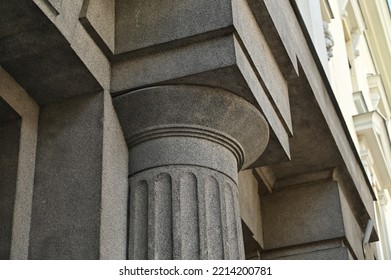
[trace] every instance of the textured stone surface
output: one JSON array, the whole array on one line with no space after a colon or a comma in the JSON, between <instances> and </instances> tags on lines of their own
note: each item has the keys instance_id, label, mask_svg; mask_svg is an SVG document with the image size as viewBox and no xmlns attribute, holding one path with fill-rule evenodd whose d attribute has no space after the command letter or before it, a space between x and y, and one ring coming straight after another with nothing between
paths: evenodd
<instances>
[{"instance_id":1,"label":"textured stone surface","mask_svg":"<svg viewBox=\"0 0 391 280\"><path fill-rule=\"evenodd\" d=\"M306 243L294 246L290 246L276 249L268 250L264 250L260 255L260 259L278 259L287 257L292 258L297 255L299 256L302 255L311 254L315 252L322 251L344 247L344 243L343 239L332 239L330 240L324 240L316 242Z\"/></svg>"},{"instance_id":2,"label":"textured stone surface","mask_svg":"<svg viewBox=\"0 0 391 280\"><path fill-rule=\"evenodd\" d=\"M30 239L29 254L29 259L99 259L100 222L102 170L102 150L103 130L102 126L103 108L103 94L98 94L70 99L62 103L58 103L42 108L40 114L35 179Z\"/></svg>"},{"instance_id":3,"label":"textured stone surface","mask_svg":"<svg viewBox=\"0 0 391 280\"><path fill-rule=\"evenodd\" d=\"M342 182L333 181L333 177L340 177L332 170L326 170L315 173L308 173L278 181L272 194L262 197L261 202L265 241L265 249L277 249L275 253L271 250L264 255L265 258L277 258L289 256L294 260L297 254L297 258L314 259L322 258L329 259L337 254L342 254L343 250L328 250L327 244L322 247L316 244L325 240L344 240L344 246L349 249L349 254L355 259L364 259L362 244L363 230L360 225L361 221L354 214L354 205L349 203ZM296 245L299 249L294 249Z\"/></svg>"},{"instance_id":4,"label":"textured stone surface","mask_svg":"<svg viewBox=\"0 0 391 280\"><path fill-rule=\"evenodd\" d=\"M21 121L21 119L15 110L1 97L3 89L0 87L1 96L0 97L0 203L1 207L0 216L0 259L10 259L11 255L11 250L12 230L16 193L18 165Z\"/></svg>"},{"instance_id":5,"label":"textured stone surface","mask_svg":"<svg viewBox=\"0 0 391 280\"><path fill-rule=\"evenodd\" d=\"M292 119L295 135L292 139L291 145L292 149L292 162L278 167L275 174L281 174L281 177L288 177L287 173L302 173L302 171L297 172L298 169L303 170L323 169L334 166L340 163L340 170L346 182L347 197L354 206L356 216L364 216L374 218L373 202L374 196L359 157L349 134L341 112L338 106L328 81L324 74L322 69L318 68L318 58L311 51L306 33L298 20L293 21L289 20L296 17L294 8L288 1L258 0L250 0L252 6L263 9L252 9L259 23L265 22L261 19L270 19L269 24L260 24L264 34L268 30L272 30L270 38L275 38L275 30L279 35L282 46L288 53L293 64L299 63L298 71L300 78L290 85L290 98L292 111L297 109L300 111L292 112L292 116L298 116L297 120ZM305 140L310 138L312 143L322 142L322 146L319 150L319 145L312 145ZM294 154L305 149L306 153ZM300 81L301 85L297 87L296 81ZM311 110L311 114L303 114L309 110ZM286 22L291 22L288 29ZM279 40L274 40L274 45ZM305 105L308 101L312 104ZM313 110L316 106L319 110ZM324 166L319 169L319 165ZM264 17L265 13L269 15Z\"/></svg>"},{"instance_id":6,"label":"textured stone surface","mask_svg":"<svg viewBox=\"0 0 391 280\"><path fill-rule=\"evenodd\" d=\"M273 55L271 50L266 41L265 36L261 31L246 0L238 0L236 1L232 1L233 11L233 19L235 28L238 32L238 36L243 44L245 49L249 55L250 59L254 65L255 71L260 76L260 80L264 89L268 94L276 110L288 131L292 135L292 127L289 102L288 89L288 84Z\"/></svg>"},{"instance_id":7,"label":"textured stone surface","mask_svg":"<svg viewBox=\"0 0 391 280\"><path fill-rule=\"evenodd\" d=\"M106 34L112 29L111 22L115 20L110 18L112 12L112 1L102 0L96 0L92 1L86 0L80 0L66 1L56 10L48 4L47 0L31 0L36 4L59 31L71 47L74 52L79 58L91 74L104 89L108 89L110 82L110 64L107 55L111 53L107 44L110 44L105 41L108 35L114 38L114 33Z\"/></svg>"},{"instance_id":8,"label":"textured stone surface","mask_svg":"<svg viewBox=\"0 0 391 280\"><path fill-rule=\"evenodd\" d=\"M260 152L240 147L243 143L258 147L259 134L251 135L258 141L248 141L243 136L252 131L253 121L239 112L232 113L230 103L200 102L189 97L186 103L162 94L153 106L141 106L126 100L129 90L144 94L152 101L156 96L139 89L153 86L194 85L220 88L225 95L235 94L253 105L265 118L270 129L270 138L265 151L250 168L273 163L272 170L279 183L282 179L321 170L336 169L340 171L339 183L344 232L349 258L360 257L360 237L369 218L374 218L371 193L343 125L327 81L317 63L293 9L294 1L253 0L184 1L116 1L117 8L113 9L114 0L74 1L53 0L9 1L0 1L0 63L41 106L38 156L35 160L38 105L20 98L13 90L17 85L6 86L1 72L0 93L22 118L20 150L11 251L15 258L27 258L32 193L35 168L37 168L30 250L30 258L124 258L127 250L125 246L126 173L130 170L133 176L146 174L148 189L159 190L152 201L161 211L155 217L170 217L172 229L178 220L189 226L184 229L195 232L195 207L192 198L196 197L194 179L216 168L234 179L241 148L245 158ZM341 244L334 247L316 247L319 255L299 242L322 242L334 234L329 234L339 219L334 217L336 206L332 203L326 208L327 187L312 191L312 184L297 187L302 190L300 198L288 197L282 197L289 187L273 194L277 202L267 206L277 210L268 213L267 229L275 230L275 236L264 236L268 241L277 236L280 240L279 247L268 252L299 247L303 249L279 257L316 258L343 255ZM171 113L187 121L186 128L194 129L191 119L197 120L196 126L204 127L202 141L194 140L193 130L180 141L174 133L178 119L164 123L163 135L134 144L132 136L146 136L136 128L150 126ZM104 109L91 102L80 111L74 96L99 92L102 86L106 92ZM183 244L175 245L171 237L171 256L183 254L184 258L194 258L197 246L185 234ZM120 116L120 125L112 114L110 118L95 112L109 108L109 90L115 100L115 107ZM176 202L182 201L184 220L169 216ZM215 132L228 134L233 137L221 148L216 143ZM155 239L150 244L164 259L169 251ZM130 167L126 166L128 152L119 126L123 129L131 149ZM232 126L235 131L223 129L215 120L234 124L243 117L243 122ZM185 193L172 192L176 174ZM168 230L155 218L157 232L169 237ZM227 235L223 236L210 235L219 249ZM119 49L114 55L103 48L106 43L112 51L116 35ZM246 231L254 241L256 231L249 221ZM89 3L84 15L95 33L82 24L83 9ZM276 217L283 218L285 228L277 230ZM209 214L219 220L218 212L211 203ZM201 119L205 111L216 113L212 119ZM162 176L145 169L151 167L162 172ZM175 170L180 167L187 169L178 176ZM321 232L322 222L332 226ZM237 140L239 147L227 149ZM119 28L113 31L114 17ZM220 218L228 212L221 208ZM212 158L214 153L220 154L220 159ZM200 103L202 111L193 110ZM181 114L175 105L187 112ZM182 150L193 151L186 156ZM338 194L330 191L330 198ZM99 120L105 123L99 128Z\"/></svg>"},{"instance_id":9,"label":"textured stone surface","mask_svg":"<svg viewBox=\"0 0 391 280\"><path fill-rule=\"evenodd\" d=\"M283 260L349 260L349 252L347 248L345 247L341 247L337 248L334 248L322 250L311 252L299 254L278 258L276 259Z\"/></svg>"},{"instance_id":10,"label":"textured stone surface","mask_svg":"<svg viewBox=\"0 0 391 280\"><path fill-rule=\"evenodd\" d=\"M36 150L38 127L38 118L39 110L38 106L30 96L13 80L11 76L0 67L0 95L18 114L22 119L20 135L20 140L18 160L18 165L16 186L15 204L13 218L12 238L11 247L11 259L27 259L28 253L31 212L33 187L34 181Z\"/></svg>"},{"instance_id":11,"label":"textured stone surface","mask_svg":"<svg viewBox=\"0 0 391 280\"><path fill-rule=\"evenodd\" d=\"M256 73L253 69L250 61L246 60L246 54L240 46L240 42L234 39L235 51L236 51L238 67L250 89L251 89L259 107L269 124L271 133L268 145L262 156L254 163L254 167L265 165L269 165L274 163L283 161L284 162L290 159L290 146L288 137L289 137L288 133L273 106L272 102L266 94Z\"/></svg>"},{"instance_id":12,"label":"textured stone surface","mask_svg":"<svg viewBox=\"0 0 391 280\"><path fill-rule=\"evenodd\" d=\"M115 22L115 0L108 0L88 1L84 0L82 8L79 19L82 24L94 38L94 39L99 45L103 50L109 54L113 54L115 51L115 33L116 29Z\"/></svg>"},{"instance_id":13,"label":"textured stone surface","mask_svg":"<svg viewBox=\"0 0 391 280\"><path fill-rule=\"evenodd\" d=\"M198 138L203 137L194 133L194 136L189 136L183 135L177 130L174 135L168 136L164 136L146 141L138 144L131 148L129 152L129 175L132 175L145 169L162 166L171 165L184 165L201 166L215 170L218 170L231 177L236 182L238 166L237 160L232 152L219 143L206 139Z\"/></svg>"},{"instance_id":14,"label":"textured stone surface","mask_svg":"<svg viewBox=\"0 0 391 280\"><path fill-rule=\"evenodd\" d=\"M344 194L340 188L340 198L343 215L344 225L346 236L347 241L349 245L352 249L352 253L355 257L355 259L364 259L362 242L363 238L363 232L361 229L360 224L355 217L351 208Z\"/></svg>"},{"instance_id":15,"label":"textured stone surface","mask_svg":"<svg viewBox=\"0 0 391 280\"><path fill-rule=\"evenodd\" d=\"M347 172L340 154L333 139L334 136L330 134L331 128L326 122L321 112L312 109L318 104L308 84L308 81L302 80L301 81L290 85L291 105L293 120L293 128L295 132L295 136L290 139L292 161L277 164L273 166L273 170L278 180L292 177L297 175L331 169L337 167L339 171L344 173L340 175L341 187L346 189L347 197L351 206L354 211L354 215L358 217L368 217L370 208L365 208L364 204L372 203L372 199L367 196L360 197L357 191L357 188L353 180L360 180L359 177L364 180L362 175L352 178L351 174ZM360 185L369 192L363 180ZM348 164L350 164L356 160L352 156ZM344 133L339 133L335 132L336 136ZM314 143L321 143L321 145L314 145ZM351 149L346 146L344 149Z\"/></svg>"},{"instance_id":16,"label":"textured stone surface","mask_svg":"<svg viewBox=\"0 0 391 280\"><path fill-rule=\"evenodd\" d=\"M152 1L137 0L133 1L120 0L116 2L116 24L117 28L116 33L116 53L131 51L145 47L157 45L175 40L193 36L232 25L232 10L230 1L224 0L217 0L213 1L205 0L200 0L196 1L188 0ZM140 32L143 34L141 37Z\"/></svg>"},{"instance_id":17,"label":"textured stone surface","mask_svg":"<svg viewBox=\"0 0 391 280\"><path fill-rule=\"evenodd\" d=\"M247 170L239 172L238 177L239 201L241 217L243 221L252 233L254 239L258 244L256 245L263 247L263 239L262 224L260 198L258 182L252 173L252 170Z\"/></svg>"},{"instance_id":18,"label":"textured stone surface","mask_svg":"<svg viewBox=\"0 0 391 280\"><path fill-rule=\"evenodd\" d=\"M243 259L244 255L237 197L237 187L235 182L227 176L216 171L201 167L181 166L166 166L143 171L130 178L130 222L129 259Z\"/></svg>"},{"instance_id":19,"label":"textured stone surface","mask_svg":"<svg viewBox=\"0 0 391 280\"><path fill-rule=\"evenodd\" d=\"M330 181L304 186L300 186L287 188L280 191L273 192L273 194L261 197L261 208L265 249L271 249L318 241L328 239L339 238L345 235L341 204L337 182Z\"/></svg>"},{"instance_id":20,"label":"textured stone surface","mask_svg":"<svg viewBox=\"0 0 391 280\"><path fill-rule=\"evenodd\" d=\"M19 1L2 1L2 20L5 22L1 24L0 35L0 63L5 70L10 73L19 84L40 104L48 104L72 96L98 92L101 88L94 78L72 49L69 43L59 31L32 1L23 0Z\"/></svg>"},{"instance_id":21,"label":"textured stone surface","mask_svg":"<svg viewBox=\"0 0 391 280\"><path fill-rule=\"evenodd\" d=\"M299 74L299 63L296 55L297 49L296 49L300 41L297 37L295 28L292 28L292 23L287 29L287 14L292 15L292 9L289 2L269 0L248 0L248 3L259 26L263 33L267 34L266 38L269 46L280 66L281 71L283 71L286 77L293 75ZM293 24L298 25L296 21Z\"/></svg>"},{"instance_id":22,"label":"textured stone surface","mask_svg":"<svg viewBox=\"0 0 391 280\"><path fill-rule=\"evenodd\" d=\"M149 55L138 58L136 54L129 55L130 59L126 59L115 63L113 69L113 91L128 90L135 87L135 84L144 84L148 78L150 84L181 78L196 74L202 76L202 72L214 70L211 74L218 77L212 78L191 78L199 83L210 84L226 77L215 73L218 69L239 64L230 44L222 41L222 35L232 35L235 28L239 32L237 37L247 56L242 56L241 59L249 59L254 66L253 70L259 78L271 101L285 127L292 133L287 84L249 8L244 1L213 1L213 3L202 1L195 3L188 1L179 1L175 3L164 1L154 3L121 1L117 6L119 13L117 18L118 28L117 39L119 47L118 53L122 51L122 45L126 45L129 51L133 50L140 40L139 48L150 46L142 52ZM225 88L230 79L225 82L220 82L217 86ZM170 48L161 46L164 41L172 44ZM144 36L132 36L133 32L142 32ZM217 29L215 36L208 37L207 34ZM203 38L196 39L193 35L203 33ZM233 28L229 29L223 29L231 24ZM139 71L140 67L150 72ZM232 91L240 96L241 91ZM268 106L263 101L261 108ZM253 90L253 94L257 96L258 92ZM172 14L174 8L178 13ZM245 77L248 70L242 73ZM159 13L154 12L159 8ZM182 20L182 15L187 20ZM134 14L133 18L128 14ZM245 78L248 83L249 78ZM279 133L275 134L280 137Z\"/></svg>"},{"instance_id":23,"label":"textured stone surface","mask_svg":"<svg viewBox=\"0 0 391 280\"><path fill-rule=\"evenodd\" d=\"M53 8L57 10L58 11L62 10L61 9L62 4L63 0L45 0L48 1L53 7Z\"/></svg>"},{"instance_id":24,"label":"textured stone surface","mask_svg":"<svg viewBox=\"0 0 391 280\"><path fill-rule=\"evenodd\" d=\"M0 228L0 259L10 259L11 245L12 228L16 189L18 161L20 132L21 121L20 117L0 95L0 179L0 203L1 207L0 216L0 224L2 225Z\"/></svg>"},{"instance_id":25,"label":"textured stone surface","mask_svg":"<svg viewBox=\"0 0 391 280\"><path fill-rule=\"evenodd\" d=\"M5 122L0 122L0 203L1 207L0 216L0 259L9 259L11 250L11 239L14 210L16 191L17 179L18 163L20 131L21 122L20 119L13 120L9 120ZM0 109L6 106L1 105Z\"/></svg>"},{"instance_id":26,"label":"textured stone surface","mask_svg":"<svg viewBox=\"0 0 391 280\"><path fill-rule=\"evenodd\" d=\"M135 58L115 61L112 66L112 78L111 82L112 92L123 92L136 88L183 77L208 71L231 66L235 64L235 55L232 35L218 36L176 48L166 49L143 56L136 56Z\"/></svg>"},{"instance_id":27,"label":"textured stone surface","mask_svg":"<svg viewBox=\"0 0 391 280\"><path fill-rule=\"evenodd\" d=\"M190 86L161 86L133 92L115 98L115 105L129 148L130 211L129 258L134 259L244 259L243 241L239 210L237 184L237 172L258 158L268 139L268 130L265 121L261 115L251 104L228 92L208 87ZM249 130L243 131L244 120Z\"/></svg>"},{"instance_id":28,"label":"textured stone surface","mask_svg":"<svg viewBox=\"0 0 391 280\"><path fill-rule=\"evenodd\" d=\"M262 116L251 104L236 96L224 90L207 87L191 86L160 86L132 92L120 96L114 99L114 105L118 114L127 142L137 141L133 139L148 130L148 134L164 133L165 129L172 127L174 135L176 130L189 129L197 131L207 138L216 134L220 142L228 145L230 149L237 150L238 164L239 168L245 168L260 156L268 141L268 128ZM243 126L249 129L243 130Z\"/></svg>"},{"instance_id":29,"label":"textured stone surface","mask_svg":"<svg viewBox=\"0 0 391 280\"><path fill-rule=\"evenodd\" d=\"M111 88L115 95L119 95L131 89L147 86L151 84L195 84L206 85L225 89L242 97L253 104L264 115L270 126L272 136L268 144L266 156L263 156L257 164L269 164L289 159L289 151L288 132L273 103L268 96L263 87L256 69L252 67L251 62L247 59L245 51L236 37L231 34L217 36L175 48L153 52L148 55L139 56L114 62L112 68L112 75ZM273 80L269 82L274 85L280 82L279 76L273 75ZM287 100L285 94L280 94L281 99L286 104ZM268 60L273 60L269 55Z\"/></svg>"},{"instance_id":30,"label":"textured stone surface","mask_svg":"<svg viewBox=\"0 0 391 280\"><path fill-rule=\"evenodd\" d=\"M126 259L127 238L128 190L128 149L117 117L112 104L111 98L109 93L105 91L104 98L103 142L102 171L102 190L101 213L100 238L100 259Z\"/></svg>"},{"instance_id":31,"label":"textured stone surface","mask_svg":"<svg viewBox=\"0 0 391 280\"><path fill-rule=\"evenodd\" d=\"M12 121L16 119L19 119L19 115L6 103L4 99L0 97L0 124L5 122Z\"/></svg>"}]
</instances>

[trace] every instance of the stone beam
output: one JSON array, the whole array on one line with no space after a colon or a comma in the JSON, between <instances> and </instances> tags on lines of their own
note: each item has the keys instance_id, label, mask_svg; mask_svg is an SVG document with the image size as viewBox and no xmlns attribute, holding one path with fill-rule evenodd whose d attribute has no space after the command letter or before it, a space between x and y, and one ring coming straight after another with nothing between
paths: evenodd
<instances>
[{"instance_id":1,"label":"stone beam","mask_svg":"<svg viewBox=\"0 0 391 280\"><path fill-rule=\"evenodd\" d=\"M325 172L307 177L311 181L302 181L304 177L287 179L279 184L287 186L275 188L273 193L262 197L261 204L262 221L264 232L264 251L261 255L265 258L285 258L293 255L300 259L320 259L324 258L335 259L348 259L350 255L357 259L363 259L362 237L363 233L360 226L360 222L355 218L343 192L337 181L324 177L331 172ZM340 245L335 246L336 242Z\"/></svg>"},{"instance_id":2,"label":"stone beam","mask_svg":"<svg viewBox=\"0 0 391 280\"><path fill-rule=\"evenodd\" d=\"M14 186L10 181L7 182L8 188L14 188L15 194L15 199L13 203L11 198L7 198L7 204L14 203L12 211L12 232L10 248L8 259L27 259L28 253L31 212L33 187L34 183L35 161L39 110L38 106L33 100L16 82L7 72L0 68L0 99L4 100L6 107L10 108L16 113L19 117L21 122L20 127L20 131L18 139L14 139L10 144L12 146L2 145L2 149L8 149L14 152L17 144L19 153L13 154L13 158L7 158L8 166L14 161L18 161L15 171L17 175L16 181ZM11 132L9 135L4 134L5 137L16 137ZM6 173L11 171L8 167ZM4 112L4 107L0 111ZM9 111L6 115L10 116ZM2 117L4 121L4 113ZM6 117L9 121L10 117ZM5 209L4 213L8 212Z\"/></svg>"},{"instance_id":3,"label":"stone beam","mask_svg":"<svg viewBox=\"0 0 391 280\"><path fill-rule=\"evenodd\" d=\"M1 1L2 21L5 24L0 24L0 64L34 99L38 104L43 105L60 101L65 98L98 92L103 89L81 60L75 53L70 44L51 21L46 16L32 1L26 0L19 1Z\"/></svg>"}]
</instances>

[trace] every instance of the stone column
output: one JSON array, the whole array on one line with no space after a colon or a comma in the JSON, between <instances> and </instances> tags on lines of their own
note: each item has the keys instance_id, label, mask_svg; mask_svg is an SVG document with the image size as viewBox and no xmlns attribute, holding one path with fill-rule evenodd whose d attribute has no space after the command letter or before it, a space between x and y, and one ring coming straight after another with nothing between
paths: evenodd
<instances>
[{"instance_id":1,"label":"stone column","mask_svg":"<svg viewBox=\"0 0 391 280\"><path fill-rule=\"evenodd\" d=\"M268 129L266 122L259 112L249 103L229 92L214 88L195 86L162 86L135 91L116 98L115 104L125 135L129 149L129 183L130 187L129 212L129 259L244 259L243 241L238 203L237 174L239 169L246 167L259 157L267 143Z\"/></svg>"}]
</instances>

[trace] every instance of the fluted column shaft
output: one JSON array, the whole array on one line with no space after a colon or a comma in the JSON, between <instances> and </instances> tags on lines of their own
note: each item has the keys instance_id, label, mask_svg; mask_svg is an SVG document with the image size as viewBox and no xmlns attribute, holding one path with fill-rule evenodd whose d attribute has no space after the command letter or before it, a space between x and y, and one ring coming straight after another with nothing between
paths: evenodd
<instances>
[{"instance_id":1,"label":"fluted column shaft","mask_svg":"<svg viewBox=\"0 0 391 280\"><path fill-rule=\"evenodd\" d=\"M265 120L255 107L243 99L222 89L199 86L176 85L152 87L124 94L113 100L125 135L129 150L129 248L128 255L130 259L244 259L242 231L238 204L237 175L239 170L245 168L258 159L266 146L268 139L268 126Z\"/></svg>"},{"instance_id":2,"label":"fluted column shaft","mask_svg":"<svg viewBox=\"0 0 391 280\"><path fill-rule=\"evenodd\" d=\"M219 155L213 155L214 161L226 162L226 168L220 171L215 169L211 161L206 160L203 167L199 161L205 150L213 152L218 144L206 140L179 136L165 138L142 145L147 150L151 150L151 146L165 141L165 150L178 149L183 142L193 142L193 145L188 147L188 151L182 151L180 158L181 164L160 166L140 171L130 177L130 217L129 258L134 259L244 259L242 234L238 203L236 161L234 155L224 147L218 147L222 150L226 149L225 153L221 151ZM233 174L224 174L231 169Z\"/></svg>"},{"instance_id":3,"label":"fluted column shaft","mask_svg":"<svg viewBox=\"0 0 391 280\"><path fill-rule=\"evenodd\" d=\"M132 177L130 183L131 190L130 199L130 243L129 258L134 259L241 259L243 256L240 220L237 201L237 186L231 179L217 172L205 168L195 167L175 166L173 167L163 167L145 171Z\"/></svg>"}]
</instances>

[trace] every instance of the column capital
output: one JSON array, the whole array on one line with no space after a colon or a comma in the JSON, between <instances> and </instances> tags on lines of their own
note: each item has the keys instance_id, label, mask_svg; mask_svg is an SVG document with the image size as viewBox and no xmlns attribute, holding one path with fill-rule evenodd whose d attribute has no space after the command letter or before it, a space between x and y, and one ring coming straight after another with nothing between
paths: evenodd
<instances>
[{"instance_id":1,"label":"column capital","mask_svg":"<svg viewBox=\"0 0 391 280\"><path fill-rule=\"evenodd\" d=\"M244 169L260 157L266 146L269 138L269 130L267 122L257 109L250 103L232 93L222 89L203 86L185 85L177 85L173 86L157 86L134 91L119 96L114 99L114 105L117 111L129 149L143 142L158 138L183 137L202 139L222 145L233 153L238 163L238 170Z\"/></svg>"}]
</instances>

